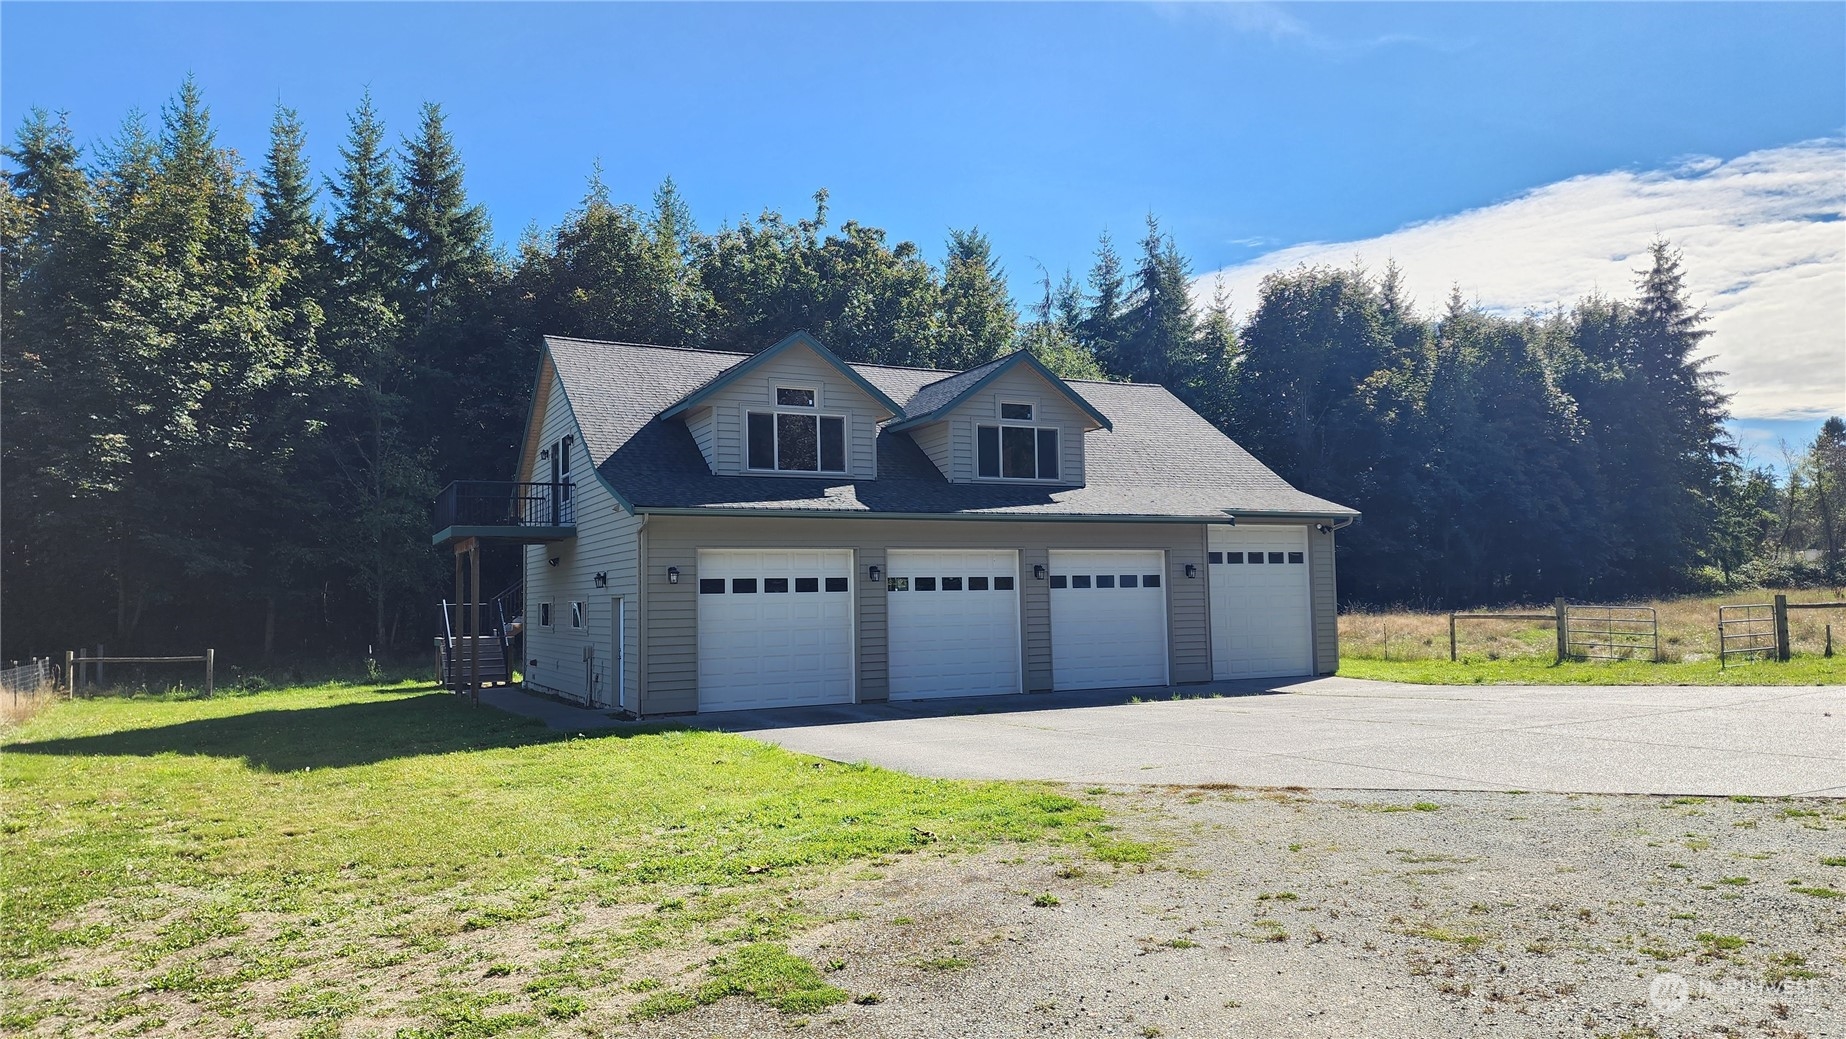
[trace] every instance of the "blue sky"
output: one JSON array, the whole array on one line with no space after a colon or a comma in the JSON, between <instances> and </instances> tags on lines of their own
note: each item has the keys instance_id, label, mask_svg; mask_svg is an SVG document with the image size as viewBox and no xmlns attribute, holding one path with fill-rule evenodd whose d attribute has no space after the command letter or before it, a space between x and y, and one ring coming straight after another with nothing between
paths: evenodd
<instances>
[{"instance_id":1,"label":"blue sky","mask_svg":"<svg viewBox=\"0 0 1846 1039\"><path fill-rule=\"evenodd\" d=\"M705 227L771 207L802 215L815 188L830 189L834 216L878 224L938 255L949 228L977 225L991 235L1020 297L1031 295L1037 264L1082 273L1103 227L1128 241L1153 210L1202 272L1249 271L1309 246L1336 250L1367 241L1396 256L1393 236L1407 227L1498 207L1578 178L1668 170L1703 178L1696 156L1727 163L1819 140L1825 148L1802 153L1812 216L1846 242L1838 212L1846 195L1846 4L935 5L35 4L0 6L0 115L10 132L30 105L68 110L81 139L104 139L132 106L154 112L189 71L201 81L226 144L256 156L277 99L302 111L316 164L330 169L347 113L367 85L394 131L408 130L420 101L441 101L468 163L470 192L490 207L503 241L531 223L550 226L580 198L594 160L617 197L643 202L662 176L674 176ZM1846 403L1846 313L1838 315L1821 394L1777 404L1783 379L1749 391L1752 414L1802 420ZM1527 248L1516 236L1467 261L1471 269L1517 268ZM1483 279L1475 294L1505 308L1549 303ZM1831 297L1789 290L1819 330L1835 317ZM1679 231L1677 212L1654 210L1647 235ZM1578 252L1631 252L1645 247L1585 239ZM1745 352L1721 356L1730 371L1774 362ZM1485 226L1464 224L1456 233L1478 241ZM1687 260L1729 253L1721 242ZM1725 271L1713 295L1737 284Z\"/></svg>"}]
</instances>

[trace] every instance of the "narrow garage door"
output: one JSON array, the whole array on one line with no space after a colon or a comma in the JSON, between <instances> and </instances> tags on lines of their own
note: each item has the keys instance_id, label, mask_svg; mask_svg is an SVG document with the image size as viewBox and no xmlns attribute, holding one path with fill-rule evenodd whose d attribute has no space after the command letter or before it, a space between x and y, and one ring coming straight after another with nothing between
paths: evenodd
<instances>
[{"instance_id":1,"label":"narrow garage door","mask_svg":"<svg viewBox=\"0 0 1846 1039\"><path fill-rule=\"evenodd\" d=\"M697 646L699 710L712 711L853 702L854 651L852 595L852 552L844 550L703 550L698 553Z\"/></svg>"},{"instance_id":2,"label":"narrow garage door","mask_svg":"<svg viewBox=\"0 0 1846 1039\"><path fill-rule=\"evenodd\" d=\"M1305 527L1213 527L1208 535L1208 561L1215 679L1298 676L1313 672L1309 573Z\"/></svg>"},{"instance_id":3,"label":"narrow garage door","mask_svg":"<svg viewBox=\"0 0 1846 1039\"><path fill-rule=\"evenodd\" d=\"M1168 684L1168 647L1164 580L1164 553L1157 551L1054 551L1050 553L1050 595L1053 685L1057 689L1112 688Z\"/></svg>"},{"instance_id":4,"label":"narrow garage door","mask_svg":"<svg viewBox=\"0 0 1846 1039\"><path fill-rule=\"evenodd\" d=\"M891 550L887 556L888 665L892 700L1019 693L1021 664L1016 551Z\"/></svg>"}]
</instances>

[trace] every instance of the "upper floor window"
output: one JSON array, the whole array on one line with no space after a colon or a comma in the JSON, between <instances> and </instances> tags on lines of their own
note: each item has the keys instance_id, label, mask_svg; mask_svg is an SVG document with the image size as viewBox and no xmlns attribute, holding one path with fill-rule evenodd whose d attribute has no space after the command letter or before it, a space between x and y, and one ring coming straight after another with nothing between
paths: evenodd
<instances>
[{"instance_id":1,"label":"upper floor window","mask_svg":"<svg viewBox=\"0 0 1846 1039\"><path fill-rule=\"evenodd\" d=\"M844 473L846 468L845 417L779 412L750 412L747 417L748 465L751 470L829 473ZM778 400L786 391L778 388Z\"/></svg>"},{"instance_id":2,"label":"upper floor window","mask_svg":"<svg viewBox=\"0 0 1846 1039\"><path fill-rule=\"evenodd\" d=\"M816 406L816 392L813 388L777 386L775 391L776 403L779 407L798 407L811 408Z\"/></svg>"},{"instance_id":3,"label":"upper floor window","mask_svg":"<svg viewBox=\"0 0 1846 1039\"><path fill-rule=\"evenodd\" d=\"M1012 402L1002 402L999 407L1001 419L1006 420L1032 421L1035 417L1035 407L1032 403Z\"/></svg>"},{"instance_id":4,"label":"upper floor window","mask_svg":"<svg viewBox=\"0 0 1846 1039\"><path fill-rule=\"evenodd\" d=\"M983 478L1041 480L1056 480L1060 475L1059 430L1055 427L1008 425L977 425L977 475ZM1031 405L1011 405L1029 409ZM1008 405L1002 404L1003 415Z\"/></svg>"}]
</instances>

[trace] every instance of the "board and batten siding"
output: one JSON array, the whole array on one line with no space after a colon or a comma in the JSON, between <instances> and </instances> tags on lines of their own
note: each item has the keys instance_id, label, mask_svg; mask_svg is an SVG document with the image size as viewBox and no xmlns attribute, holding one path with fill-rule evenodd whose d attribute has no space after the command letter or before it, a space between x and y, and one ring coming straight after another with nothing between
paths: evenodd
<instances>
[{"instance_id":1,"label":"board and batten siding","mask_svg":"<svg viewBox=\"0 0 1846 1039\"><path fill-rule=\"evenodd\" d=\"M625 687L628 710L636 709L641 677L639 658L641 623L638 576L640 519L624 510L595 473L564 391L553 374L548 385L542 383L536 407L543 408L536 445L529 445L524 481L542 482L550 479L549 462L538 459L538 451L566 436L574 436L572 466L576 538L524 547L525 619L523 659L515 662L527 687L580 702L614 705ZM612 629L615 597L625 598L624 673L619 683L612 667L615 656ZM571 629L569 602L585 603L585 627ZM539 603L552 603L552 626L541 628ZM606 573L608 587L595 587L594 573Z\"/></svg>"},{"instance_id":2,"label":"board and batten siding","mask_svg":"<svg viewBox=\"0 0 1846 1039\"><path fill-rule=\"evenodd\" d=\"M1033 577L1033 565L1047 565L1050 549L1159 550L1166 552L1170 679L1176 683L1207 682L1211 675L1203 537L1198 524L949 520L907 520L652 516L647 527L645 571L648 618L644 651L648 665L641 713L654 715L697 711L697 552L702 548L824 548L853 550L858 647L857 694L861 703L888 699L886 593L867 578L870 565L884 566L887 549L995 549L1019 551L1023 668L1027 692L1051 688L1049 583ZM679 584L668 584L667 568L679 569ZM1184 576L1188 563L1196 567L1197 578Z\"/></svg>"},{"instance_id":3,"label":"board and batten siding","mask_svg":"<svg viewBox=\"0 0 1846 1039\"><path fill-rule=\"evenodd\" d=\"M708 436L712 445L709 451L703 439L699 443L717 475L735 475L748 472L745 439L745 414L752 409L773 409L775 385L818 389L817 413L827 415L844 415L847 421L847 476L854 479L876 478L876 439L878 418L886 409L820 356L804 346L789 351L716 391L703 402L710 412ZM686 420L696 439L701 438L696 412Z\"/></svg>"},{"instance_id":4,"label":"board and batten siding","mask_svg":"<svg viewBox=\"0 0 1846 1039\"><path fill-rule=\"evenodd\" d=\"M1057 426L1060 440L1060 478L1054 483L1081 486L1084 482L1084 429L1091 419L1030 369L1021 366L1012 368L951 411L942 422L923 428L931 430L941 427L940 453L949 463L943 474L953 482L973 482L976 478L976 426L999 423L999 405L1003 401L1035 404L1034 426ZM944 463L930 444L918 442L942 470Z\"/></svg>"}]
</instances>

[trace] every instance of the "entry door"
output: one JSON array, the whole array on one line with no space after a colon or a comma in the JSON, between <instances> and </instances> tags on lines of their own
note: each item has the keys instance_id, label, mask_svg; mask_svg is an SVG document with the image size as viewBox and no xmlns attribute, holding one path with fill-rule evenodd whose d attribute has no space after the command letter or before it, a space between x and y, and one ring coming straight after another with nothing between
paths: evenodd
<instances>
[{"instance_id":1,"label":"entry door","mask_svg":"<svg viewBox=\"0 0 1846 1039\"><path fill-rule=\"evenodd\" d=\"M1021 691L1021 671L1017 552L993 550L891 550L887 555L888 673L892 700L1015 693Z\"/></svg>"},{"instance_id":2,"label":"entry door","mask_svg":"<svg viewBox=\"0 0 1846 1039\"><path fill-rule=\"evenodd\" d=\"M1219 679L1284 677L1313 674L1311 599L1305 526L1247 527L1212 526L1208 535L1208 575L1210 591L1214 677Z\"/></svg>"},{"instance_id":3,"label":"entry door","mask_svg":"<svg viewBox=\"0 0 1846 1039\"><path fill-rule=\"evenodd\" d=\"M854 700L853 556L850 550L701 550L698 554L697 593L697 654L700 711L847 703Z\"/></svg>"},{"instance_id":4,"label":"entry door","mask_svg":"<svg viewBox=\"0 0 1846 1039\"><path fill-rule=\"evenodd\" d=\"M613 597L612 602L612 645L611 649L612 673L611 683L613 687L615 707L625 709L629 707L626 696L625 675L625 601L623 597Z\"/></svg>"},{"instance_id":5,"label":"entry door","mask_svg":"<svg viewBox=\"0 0 1846 1039\"><path fill-rule=\"evenodd\" d=\"M1050 595L1053 685L1057 690L1169 685L1164 553L1160 551L1051 551L1050 556Z\"/></svg>"}]
</instances>

